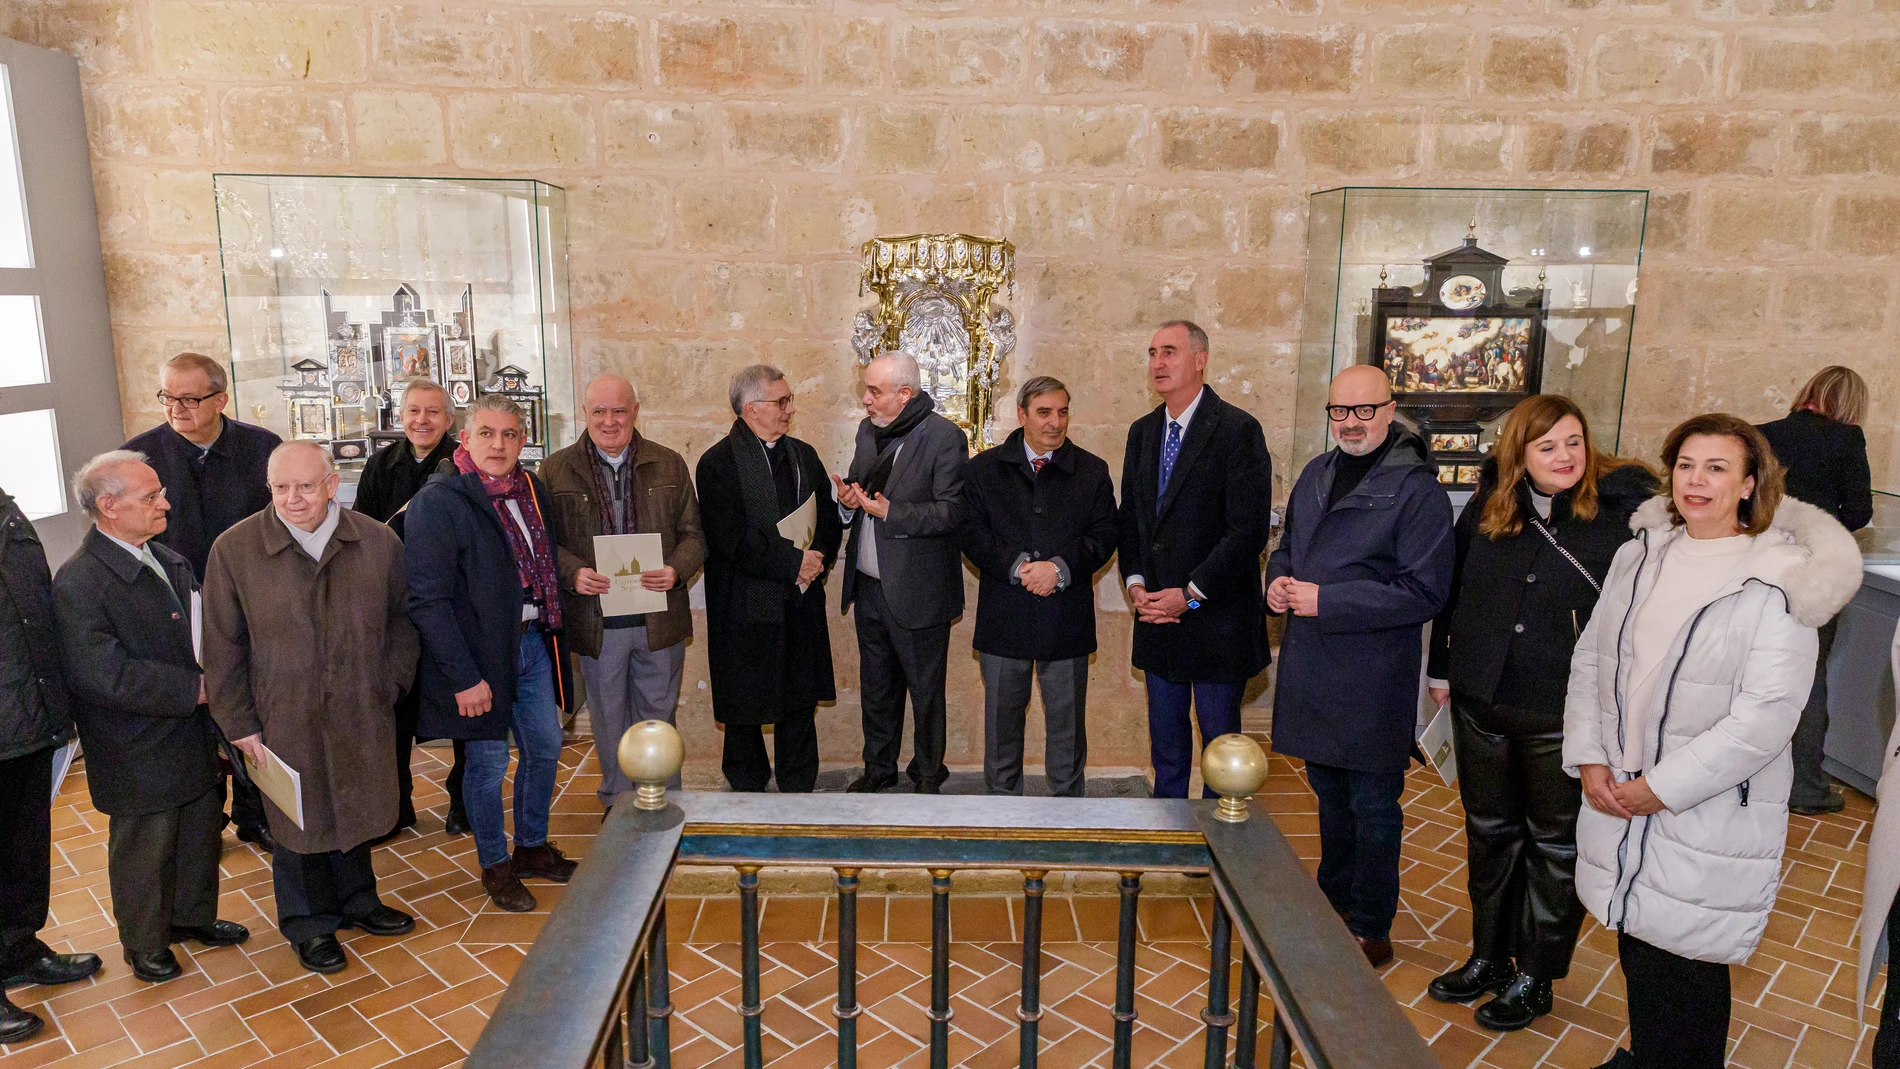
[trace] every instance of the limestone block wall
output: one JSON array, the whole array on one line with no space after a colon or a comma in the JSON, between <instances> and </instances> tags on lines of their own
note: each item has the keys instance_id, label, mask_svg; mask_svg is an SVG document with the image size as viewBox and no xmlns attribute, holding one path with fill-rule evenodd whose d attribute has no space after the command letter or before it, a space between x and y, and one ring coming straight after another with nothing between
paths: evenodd
<instances>
[{"instance_id":1,"label":"limestone block wall","mask_svg":"<svg viewBox=\"0 0 1900 1069\"><path fill-rule=\"evenodd\" d=\"M1004 388L1046 371L1075 387L1075 438L1119 469L1125 425L1155 402L1143 387L1143 346L1155 321L1190 315L1214 333L1213 384L1264 421L1285 492L1308 192L1339 184L1630 186L1653 189L1623 449L1649 453L1680 416L1715 407L1770 418L1814 367L1846 361L1874 382L1877 416L1868 430L1878 483L1894 478L1900 224L1900 0L658 0L622 3L148 0L14 0L0 9L0 33L74 54L82 65L127 430L154 422L155 363L177 348L225 351L211 172L537 176L570 190L573 318L582 374L616 369L641 387L644 432L695 457L727 425L723 382L736 366L765 359L788 370L799 398L798 432L843 465L857 413L847 324L858 307L856 246L870 235L954 229L1010 237L1022 253L1014 307L1022 334ZM1098 756L1131 765L1146 751L1138 680L1126 667L1126 614L1107 602L1094 686ZM846 697L826 756L849 757L856 701ZM952 707L981 701L973 665L957 663ZM855 678L848 625L834 627L842 683ZM955 757L980 753L980 730L952 731Z\"/></svg>"}]
</instances>

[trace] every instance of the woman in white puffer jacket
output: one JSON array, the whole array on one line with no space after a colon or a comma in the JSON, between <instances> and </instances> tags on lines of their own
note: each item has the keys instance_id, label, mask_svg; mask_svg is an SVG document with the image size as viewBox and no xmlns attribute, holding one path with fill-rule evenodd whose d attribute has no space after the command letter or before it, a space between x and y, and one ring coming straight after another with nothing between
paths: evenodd
<instances>
[{"instance_id":1,"label":"woman in white puffer jacket","mask_svg":"<svg viewBox=\"0 0 1900 1069\"><path fill-rule=\"evenodd\" d=\"M1631 1050L1620 1050L1603 1069L1721 1069L1730 1013L1729 964L1747 961L1762 936L1777 891L1792 774L1789 744L1813 680L1818 626L1844 607L1860 583L1861 559L1852 535L1820 509L1781 495L1781 475L1767 441L1745 420L1719 413L1694 417L1670 433L1662 455L1671 495L1650 500L1631 519L1636 538L1618 551L1591 619L1574 652L1566 704L1564 754L1565 770L1581 779L1586 804L1578 824L1577 891L1597 920L1618 932L1631 1027Z\"/></svg>"}]
</instances>

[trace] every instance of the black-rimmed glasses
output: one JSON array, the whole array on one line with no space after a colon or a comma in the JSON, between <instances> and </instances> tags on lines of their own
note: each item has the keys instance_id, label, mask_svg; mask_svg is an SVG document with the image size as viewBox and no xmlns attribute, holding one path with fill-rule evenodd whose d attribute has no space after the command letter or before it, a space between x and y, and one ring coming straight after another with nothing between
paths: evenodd
<instances>
[{"instance_id":1,"label":"black-rimmed glasses","mask_svg":"<svg viewBox=\"0 0 1900 1069\"><path fill-rule=\"evenodd\" d=\"M1387 405L1395 403L1392 399L1387 401L1374 404L1346 405L1326 405L1325 409L1331 421L1342 422L1350 416L1355 416L1361 420L1370 420L1377 414L1378 410Z\"/></svg>"},{"instance_id":2,"label":"black-rimmed glasses","mask_svg":"<svg viewBox=\"0 0 1900 1069\"><path fill-rule=\"evenodd\" d=\"M220 394L225 391L214 391L209 394L197 397L172 395L161 389L155 395L161 406L166 408L181 407L186 410L195 410L205 401Z\"/></svg>"}]
</instances>

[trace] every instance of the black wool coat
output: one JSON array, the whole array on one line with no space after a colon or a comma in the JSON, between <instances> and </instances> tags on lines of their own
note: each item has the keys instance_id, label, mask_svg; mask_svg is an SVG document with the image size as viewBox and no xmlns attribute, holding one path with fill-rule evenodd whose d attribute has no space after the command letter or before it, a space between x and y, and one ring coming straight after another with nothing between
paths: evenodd
<instances>
[{"instance_id":1,"label":"black wool coat","mask_svg":"<svg viewBox=\"0 0 1900 1069\"><path fill-rule=\"evenodd\" d=\"M193 651L189 613L190 594L200 587L187 560L155 540L149 544L172 586L93 527L54 579L54 606L68 682L75 698L75 716L86 757L89 787L95 808L113 817L150 814L187 805L215 787L220 777L216 756L219 736L206 706L198 702L202 675Z\"/></svg>"},{"instance_id":2,"label":"black wool coat","mask_svg":"<svg viewBox=\"0 0 1900 1069\"><path fill-rule=\"evenodd\" d=\"M1842 423L1804 409L1759 427L1786 471L1786 494L1825 510L1851 532L1865 526L1872 520L1873 507L1871 477L1865 434L1859 426Z\"/></svg>"},{"instance_id":3,"label":"black wool coat","mask_svg":"<svg viewBox=\"0 0 1900 1069\"><path fill-rule=\"evenodd\" d=\"M700 523L706 546L704 589L710 682L715 719L722 724L750 725L777 724L789 713L800 713L836 696L825 600L825 580L838 556L844 530L824 466L812 446L790 436L781 437L776 448L793 450L797 457L801 497L816 493L816 530L811 548L823 554L826 570L801 594L795 586L804 553L775 529L748 518L734 449L759 447L750 435L732 434L717 441L700 456L696 470Z\"/></svg>"},{"instance_id":4,"label":"black wool coat","mask_svg":"<svg viewBox=\"0 0 1900 1069\"><path fill-rule=\"evenodd\" d=\"M132 438L122 448L143 452L165 488L170 506L167 529L154 540L185 556L202 582L211 546L225 530L272 503L266 480L268 455L282 442L278 435L264 428L225 418L220 436L205 453L164 423Z\"/></svg>"},{"instance_id":5,"label":"black wool coat","mask_svg":"<svg viewBox=\"0 0 1900 1069\"><path fill-rule=\"evenodd\" d=\"M1131 425L1122 475L1119 515L1119 569L1125 583L1130 575L1143 575L1148 591L1187 587L1190 581L1207 597L1201 608L1187 611L1177 624L1149 624L1136 620L1133 626L1133 666L1174 682L1244 682L1270 663L1264 614L1261 560L1269 532L1272 498L1272 465L1260 423L1252 415L1221 400L1211 387L1205 387L1181 445L1165 496L1158 496L1159 467L1167 420L1165 403Z\"/></svg>"},{"instance_id":6,"label":"black wool coat","mask_svg":"<svg viewBox=\"0 0 1900 1069\"><path fill-rule=\"evenodd\" d=\"M1289 497L1281 540L1268 561L1267 582L1284 575L1320 586L1317 617L1287 615L1276 678L1272 742L1276 752L1328 765L1369 772L1403 772L1409 763L1417 715L1423 626L1441 611L1449 595L1454 561L1451 508L1418 436L1395 422L1388 431L1395 439L1383 458L1350 493L1328 504L1338 453L1336 448L1307 463Z\"/></svg>"},{"instance_id":7,"label":"black wool coat","mask_svg":"<svg viewBox=\"0 0 1900 1069\"><path fill-rule=\"evenodd\" d=\"M512 549L477 473L458 473L451 467L431 477L404 510L404 558L409 590L407 611L421 638L418 737L469 740L508 739L517 682L523 591ZM559 705L570 707L573 694L564 644L552 632L546 636ZM458 714L455 695L486 680L492 693L491 709L480 716L464 717ZM558 544L558 525L548 488L530 473L550 539Z\"/></svg>"},{"instance_id":8,"label":"black wool coat","mask_svg":"<svg viewBox=\"0 0 1900 1069\"><path fill-rule=\"evenodd\" d=\"M1654 475L1641 465L1626 465L1604 474L1598 482L1598 512L1586 522L1572 514L1573 490L1553 496L1548 529L1576 563L1566 559L1528 521L1517 535L1493 539L1478 531L1484 508L1498 489L1495 461L1485 462L1477 488L1454 528L1455 559L1451 598L1433 624L1427 675L1447 682L1460 696L1483 703L1508 705L1560 721L1563 716L1572 652L1595 607L1599 592L1578 568L1579 563L1600 586L1618 549L1631 538L1630 519L1638 507L1660 490ZM1526 479L1516 486L1521 516L1535 516Z\"/></svg>"},{"instance_id":9,"label":"black wool coat","mask_svg":"<svg viewBox=\"0 0 1900 1069\"><path fill-rule=\"evenodd\" d=\"M443 462L451 459L459 442L453 434L446 434L419 464L415 457L412 445L406 440L393 443L374 455L366 462L357 487L352 509L386 524L420 489Z\"/></svg>"},{"instance_id":10,"label":"black wool coat","mask_svg":"<svg viewBox=\"0 0 1900 1069\"><path fill-rule=\"evenodd\" d=\"M64 677L53 609L52 580L43 546L33 527L12 497L0 489L0 761L64 744L73 737L72 702Z\"/></svg>"},{"instance_id":11,"label":"black wool coat","mask_svg":"<svg viewBox=\"0 0 1900 1069\"><path fill-rule=\"evenodd\" d=\"M978 569L980 581L973 647L980 652L1024 660L1051 661L1085 656L1097 649L1093 575L1114 556L1118 534L1113 484L1106 462L1068 440L1053 452L1039 474L1030 465L1020 427L1001 444L969 460L964 478L966 514L960 540L962 551ZM1029 592L1012 575L1025 556L1027 561L1061 560L1069 575L1068 585L1043 598Z\"/></svg>"}]
</instances>

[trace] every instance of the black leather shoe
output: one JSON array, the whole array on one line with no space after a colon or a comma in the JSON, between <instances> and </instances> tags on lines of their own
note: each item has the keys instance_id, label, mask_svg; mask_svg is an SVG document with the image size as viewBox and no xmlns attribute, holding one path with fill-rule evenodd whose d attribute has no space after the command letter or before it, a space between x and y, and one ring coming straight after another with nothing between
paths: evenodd
<instances>
[{"instance_id":1,"label":"black leather shoe","mask_svg":"<svg viewBox=\"0 0 1900 1069\"><path fill-rule=\"evenodd\" d=\"M409 933L415 929L415 921L411 915L387 906L379 904L373 911L361 917L349 918L348 926L376 936L395 936Z\"/></svg>"},{"instance_id":2,"label":"black leather shoe","mask_svg":"<svg viewBox=\"0 0 1900 1069\"><path fill-rule=\"evenodd\" d=\"M1828 797L1823 803L1816 805L1798 805L1791 802L1788 807L1789 812L1801 815L1816 816L1837 813L1843 810L1845 805L1844 796L1838 791L1831 791Z\"/></svg>"},{"instance_id":3,"label":"black leather shoe","mask_svg":"<svg viewBox=\"0 0 1900 1069\"><path fill-rule=\"evenodd\" d=\"M1473 955L1460 968L1437 977L1428 984L1428 995L1438 1001L1452 1003L1468 1002L1488 992L1502 989L1512 980L1514 973L1511 962L1486 959Z\"/></svg>"},{"instance_id":4,"label":"black leather shoe","mask_svg":"<svg viewBox=\"0 0 1900 1069\"><path fill-rule=\"evenodd\" d=\"M247 941L251 935L246 927L238 923L220 919L207 926L197 927L172 927L170 940L174 942L196 941L208 947L222 947L239 945Z\"/></svg>"},{"instance_id":5,"label":"black leather shoe","mask_svg":"<svg viewBox=\"0 0 1900 1069\"><path fill-rule=\"evenodd\" d=\"M470 830L465 811L458 809L451 808L446 816L444 826L444 833L451 836L456 836L467 834Z\"/></svg>"},{"instance_id":6,"label":"black leather shoe","mask_svg":"<svg viewBox=\"0 0 1900 1069\"><path fill-rule=\"evenodd\" d=\"M859 776L848 785L846 789L847 793L877 793L896 785L897 779L896 774L887 774L874 776L868 773Z\"/></svg>"},{"instance_id":7,"label":"black leather shoe","mask_svg":"<svg viewBox=\"0 0 1900 1069\"><path fill-rule=\"evenodd\" d=\"M1374 939L1356 935L1354 936L1369 964L1375 969L1382 967L1391 961L1395 955L1390 939Z\"/></svg>"},{"instance_id":8,"label":"black leather shoe","mask_svg":"<svg viewBox=\"0 0 1900 1069\"><path fill-rule=\"evenodd\" d=\"M0 994L0 1044L11 1044L21 1042L33 1036L43 1028L44 1022L40 1017L16 1006Z\"/></svg>"},{"instance_id":9,"label":"black leather shoe","mask_svg":"<svg viewBox=\"0 0 1900 1069\"><path fill-rule=\"evenodd\" d=\"M69 983L84 979L96 973L101 968L101 960L97 955L88 953L69 955L47 953L26 967L6 977L5 986L9 988L27 984L50 986Z\"/></svg>"},{"instance_id":10,"label":"black leather shoe","mask_svg":"<svg viewBox=\"0 0 1900 1069\"><path fill-rule=\"evenodd\" d=\"M1519 1030L1528 1026L1539 1016L1551 1012L1553 1000L1551 983L1520 972L1510 982L1497 997L1479 1007L1474 1014L1476 1022L1486 1029L1502 1032Z\"/></svg>"},{"instance_id":11,"label":"black leather shoe","mask_svg":"<svg viewBox=\"0 0 1900 1069\"><path fill-rule=\"evenodd\" d=\"M237 837L240 841L254 844L267 853L276 850L277 843L267 827L259 825L250 827L239 827Z\"/></svg>"},{"instance_id":12,"label":"black leather shoe","mask_svg":"<svg viewBox=\"0 0 1900 1069\"><path fill-rule=\"evenodd\" d=\"M333 934L321 934L295 944L295 950L301 964L308 970L323 974L336 973L346 968L348 963L344 950Z\"/></svg>"},{"instance_id":13,"label":"black leather shoe","mask_svg":"<svg viewBox=\"0 0 1900 1069\"><path fill-rule=\"evenodd\" d=\"M154 952L125 952L125 959L138 979L150 983L157 983L174 979L182 975L183 970L173 952L168 947Z\"/></svg>"}]
</instances>

